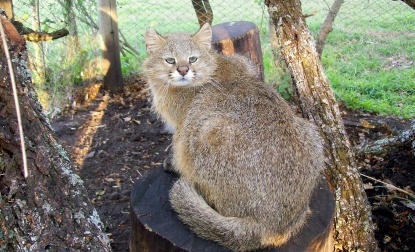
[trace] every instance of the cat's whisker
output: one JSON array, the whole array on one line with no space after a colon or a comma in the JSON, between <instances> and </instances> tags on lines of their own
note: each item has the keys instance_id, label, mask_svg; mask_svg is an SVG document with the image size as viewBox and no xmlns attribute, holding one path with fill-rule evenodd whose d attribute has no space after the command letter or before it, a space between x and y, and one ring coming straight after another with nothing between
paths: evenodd
<instances>
[{"instance_id":1,"label":"cat's whisker","mask_svg":"<svg viewBox=\"0 0 415 252\"><path fill-rule=\"evenodd\" d=\"M160 98L161 99L160 102L163 103L164 103L167 97L169 86L169 85L170 84L166 83L162 86L161 90L160 95L161 93Z\"/></svg>"},{"instance_id":2,"label":"cat's whisker","mask_svg":"<svg viewBox=\"0 0 415 252\"><path fill-rule=\"evenodd\" d=\"M211 95L212 95L215 93L211 91L213 90L211 90L204 85L203 85L201 86L200 87L200 88L207 92Z\"/></svg>"},{"instance_id":3,"label":"cat's whisker","mask_svg":"<svg viewBox=\"0 0 415 252\"><path fill-rule=\"evenodd\" d=\"M221 84L217 81L216 80L212 80L211 83L214 88L218 90L221 94L225 94L225 90Z\"/></svg>"}]
</instances>

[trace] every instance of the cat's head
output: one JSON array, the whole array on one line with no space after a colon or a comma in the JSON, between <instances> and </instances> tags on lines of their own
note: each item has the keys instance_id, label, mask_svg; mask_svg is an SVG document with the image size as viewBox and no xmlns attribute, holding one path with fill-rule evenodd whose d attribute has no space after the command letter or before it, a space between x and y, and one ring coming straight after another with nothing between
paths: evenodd
<instances>
[{"instance_id":1,"label":"cat's head","mask_svg":"<svg viewBox=\"0 0 415 252\"><path fill-rule=\"evenodd\" d=\"M159 35L155 30L149 29L145 36L145 40L148 56L144 64L144 66L150 81L150 86L152 80L158 83L162 83L171 86L200 86L207 82L211 77L215 68L214 58L210 52L211 48L211 42L212 32L209 24L204 24L197 33L193 35L184 33L179 33L163 36Z\"/></svg>"}]
</instances>

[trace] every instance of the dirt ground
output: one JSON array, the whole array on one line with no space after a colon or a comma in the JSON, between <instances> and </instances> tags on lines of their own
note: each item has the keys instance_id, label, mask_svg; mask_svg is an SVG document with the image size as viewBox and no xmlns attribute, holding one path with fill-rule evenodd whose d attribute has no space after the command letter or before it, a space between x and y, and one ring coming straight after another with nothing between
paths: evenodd
<instances>
[{"instance_id":1,"label":"dirt ground","mask_svg":"<svg viewBox=\"0 0 415 252\"><path fill-rule=\"evenodd\" d=\"M122 95L112 97L99 90L99 84L80 93L77 105L54 119L52 123L57 135L73 158L75 169L84 181L90 197L100 216L110 240L114 252L129 251L130 228L129 215L130 211L129 206L130 191L134 182L147 171L162 164L167 155L171 137L164 129L160 121L151 113L148 93L144 87L144 82L138 76L125 80L127 87ZM376 225L376 238L382 251L415 251L415 199L402 192L363 176L366 191L373 210L373 219ZM357 160L363 174L384 182L390 183L414 195L415 187L415 160L413 151L407 148L398 150L386 155L365 155ZM379 139L396 134L400 130L408 128L408 121L387 117L382 117L343 110L344 121L352 143L356 145L365 140ZM85 101L87 92L89 99Z\"/></svg>"}]
</instances>

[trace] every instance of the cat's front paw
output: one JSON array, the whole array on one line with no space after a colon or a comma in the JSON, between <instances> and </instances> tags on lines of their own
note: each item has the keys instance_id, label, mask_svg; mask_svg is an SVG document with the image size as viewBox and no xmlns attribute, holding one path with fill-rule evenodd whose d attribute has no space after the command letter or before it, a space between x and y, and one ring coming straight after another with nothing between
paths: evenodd
<instances>
[{"instance_id":1,"label":"cat's front paw","mask_svg":"<svg viewBox=\"0 0 415 252\"><path fill-rule=\"evenodd\" d=\"M164 170L170 172L174 172L174 171L171 161L171 157L168 157L164 159L163 164Z\"/></svg>"}]
</instances>

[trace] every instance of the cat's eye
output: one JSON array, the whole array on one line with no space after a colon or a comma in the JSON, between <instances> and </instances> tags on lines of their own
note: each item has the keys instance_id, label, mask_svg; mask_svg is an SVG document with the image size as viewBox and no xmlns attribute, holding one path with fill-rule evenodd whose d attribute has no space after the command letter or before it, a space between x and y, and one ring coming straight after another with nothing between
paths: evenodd
<instances>
[{"instance_id":1,"label":"cat's eye","mask_svg":"<svg viewBox=\"0 0 415 252\"><path fill-rule=\"evenodd\" d=\"M189 63L193 63L197 61L199 59L197 57L193 56L191 57L189 57Z\"/></svg>"},{"instance_id":2,"label":"cat's eye","mask_svg":"<svg viewBox=\"0 0 415 252\"><path fill-rule=\"evenodd\" d=\"M175 59L173 58L166 58L165 61L169 64L174 64L175 63Z\"/></svg>"}]
</instances>

